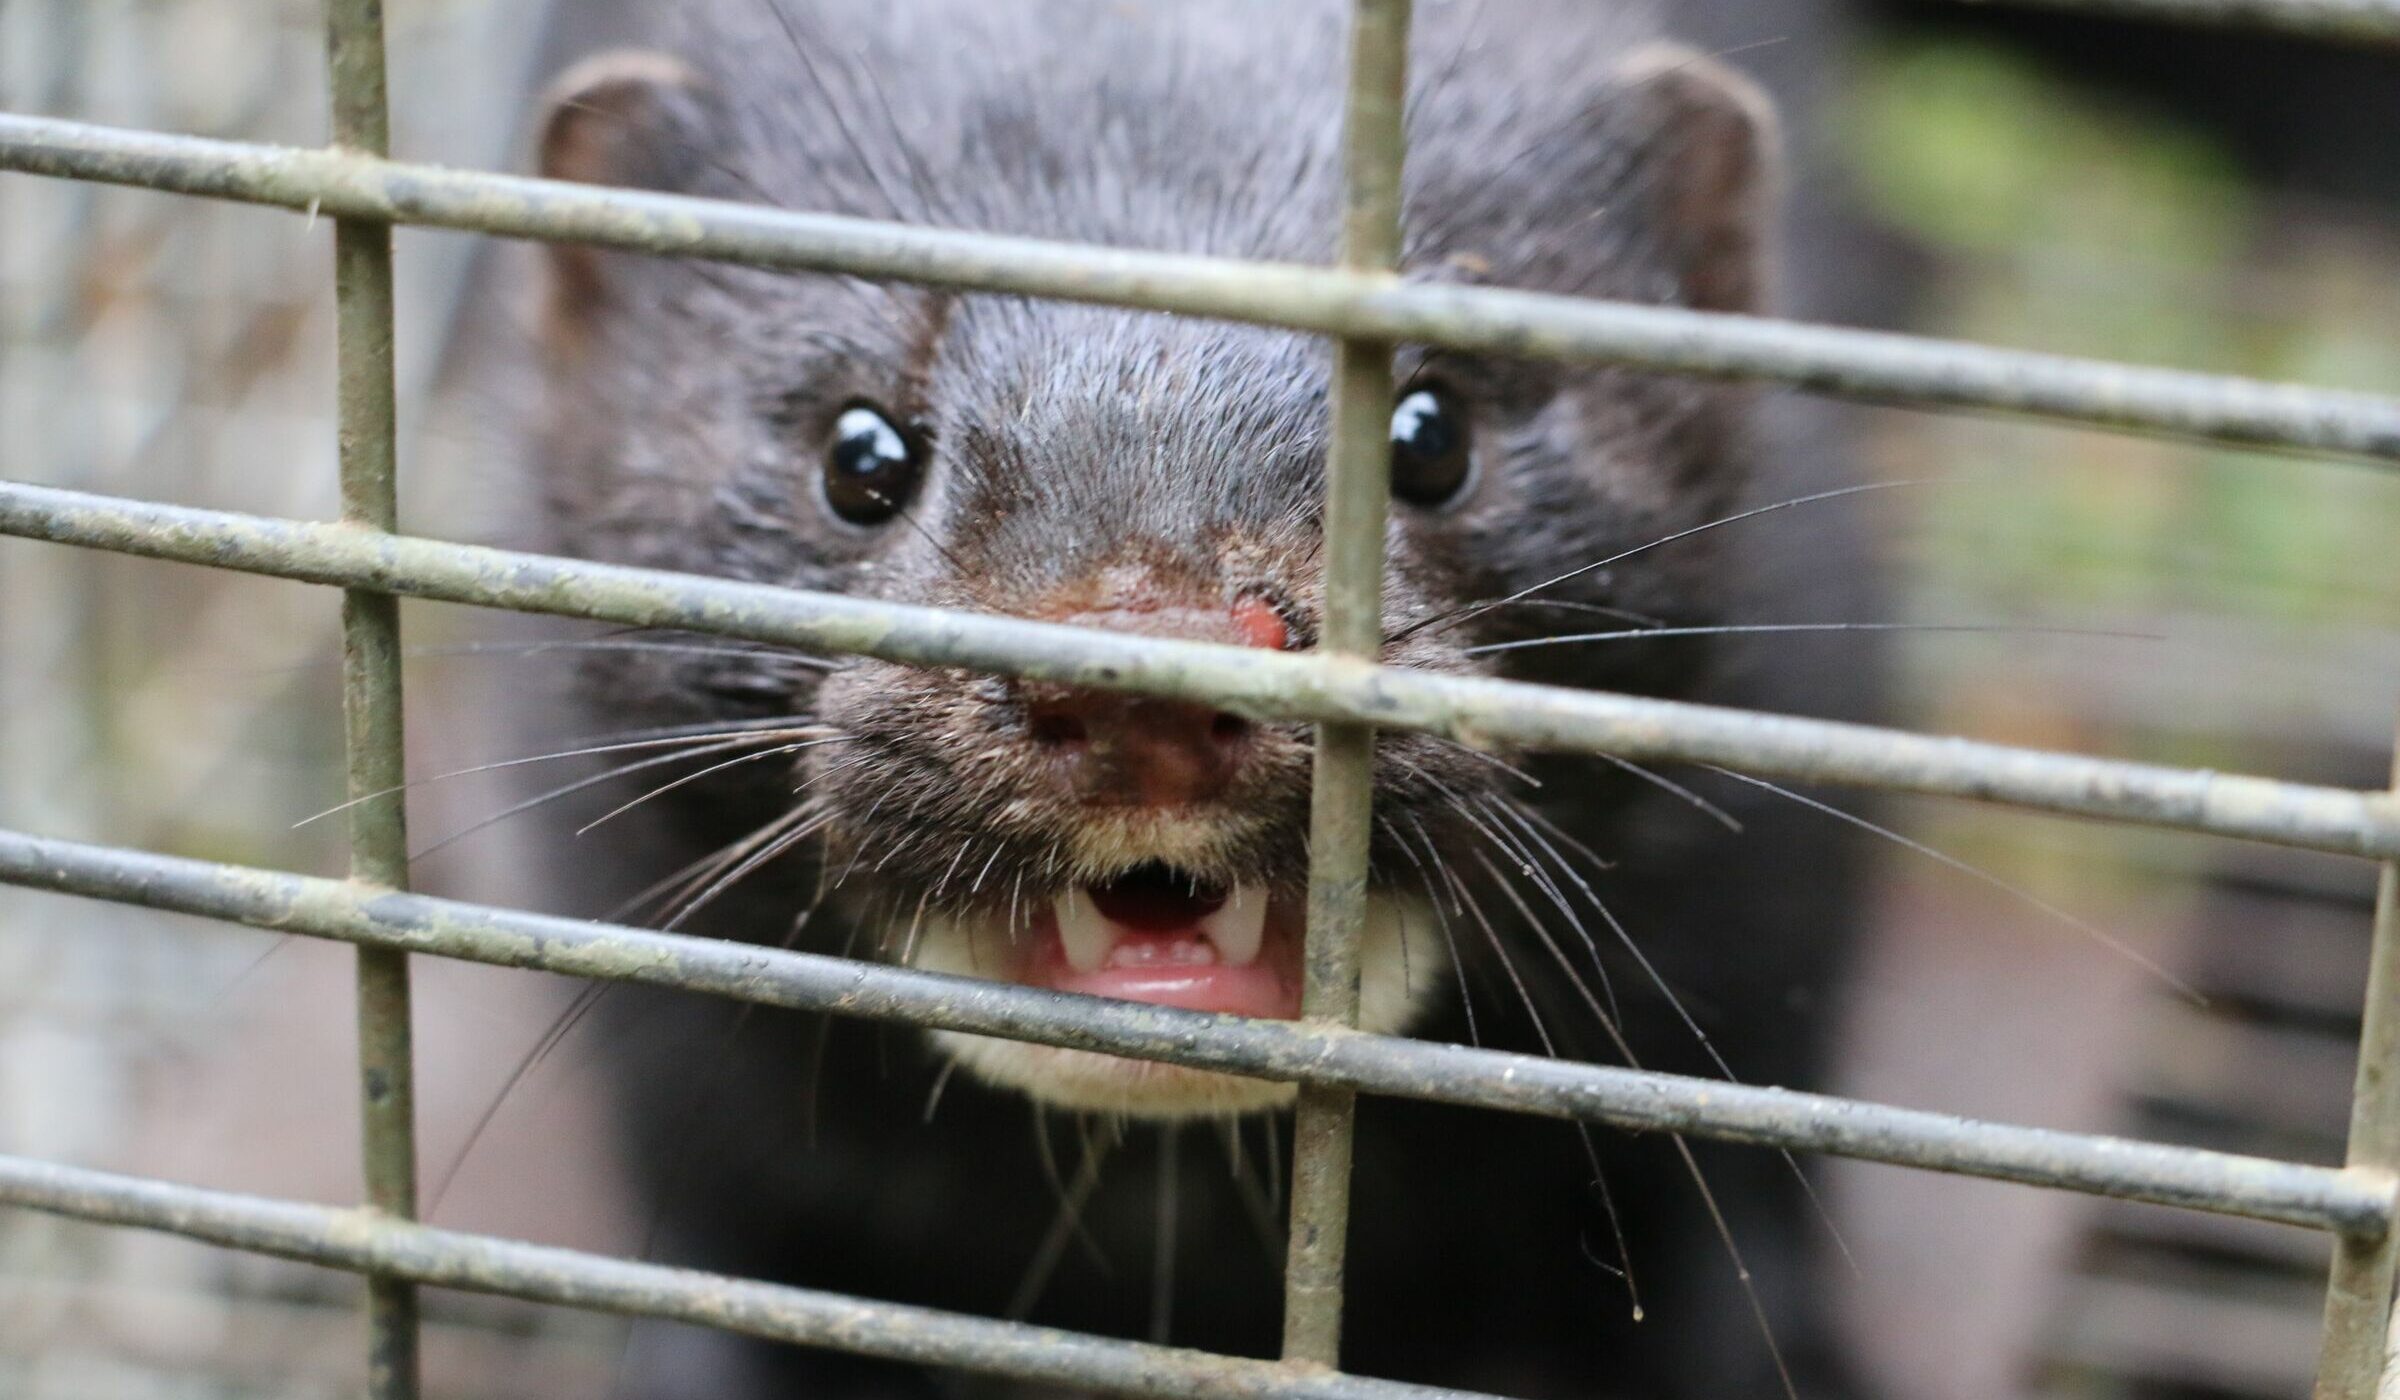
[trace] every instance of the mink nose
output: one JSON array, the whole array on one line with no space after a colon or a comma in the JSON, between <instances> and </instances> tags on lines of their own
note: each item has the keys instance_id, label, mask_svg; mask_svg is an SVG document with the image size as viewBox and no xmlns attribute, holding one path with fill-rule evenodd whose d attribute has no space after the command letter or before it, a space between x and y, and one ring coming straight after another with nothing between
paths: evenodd
<instances>
[{"instance_id":1,"label":"mink nose","mask_svg":"<svg viewBox=\"0 0 2400 1400\"><path fill-rule=\"evenodd\" d=\"M1028 734L1035 745L1057 761L1071 789L1082 799L1104 805L1173 806L1221 797L1237 775L1250 743L1251 725L1240 717L1197 704L1083 690L1059 690L1027 697Z\"/></svg>"},{"instance_id":2,"label":"mink nose","mask_svg":"<svg viewBox=\"0 0 2400 1400\"><path fill-rule=\"evenodd\" d=\"M1101 806L1171 806L1208 801L1223 796L1240 775L1253 747L1253 725L1242 717L1197 703L1036 683L1023 687L1027 735L1033 746L1051 759L1064 784L1081 800ZM1286 642L1283 628L1262 605L1244 605L1228 611L1178 608L1081 612L1057 618L1063 623L1189 640L1280 647Z\"/></svg>"}]
</instances>

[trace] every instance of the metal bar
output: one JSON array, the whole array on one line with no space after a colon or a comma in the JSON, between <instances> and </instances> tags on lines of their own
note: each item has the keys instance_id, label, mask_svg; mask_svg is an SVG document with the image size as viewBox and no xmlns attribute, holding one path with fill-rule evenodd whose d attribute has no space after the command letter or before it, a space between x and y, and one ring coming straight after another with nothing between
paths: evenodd
<instances>
[{"instance_id":1,"label":"metal bar","mask_svg":"<svg viewBox=\"0 0 2400 1400\"><path fill-rule=\"evenodd\" d=\"M2391 1331L2387 1333L2384 1369L2375 1393L2376 1400L2400 1400L2400 1311L2395 1311L2391 1321Z\"/></svg>"},{"instance_id":2,"label":"metal bar","mask_svg":"<svg viewBox=\"0 0 2400 1400\"><path fill-rule=\"evenodd\" d=\"M2400 1180L2400 861L2386 861L2380 872L2346 1159L2352 1170L2381 1172L2389 1179ZM2337 1243L2326 1298L2323 1341L2315 1392L2316 1400L2371 1400L2386 1364L2386 1332L2391 1316L2396 1265L2400 1265L2400 1228L2374 1236L2348 1236ZM2391 778L2393 791L2400 795L2400 732L2396 732Z\"/></svg>"},{"instance_id":3,"label":"metal bar","mask_svg":"<svg viewBox=\"0 0 2400 1400\"><path fill-rule=\"evenodd\" d=\"M338 217L334 225L341 520L352 528L389 532L397 529L392 228L370 217ZM367 886L400 889L407 882L399 600L384 592L353 588L343 598L343 685L352 879ZM368 1207L393 1219L413 1219L418 1208L410 971L405 951L361 947L356 968L364 1182ZM329 0L326 12L333 143L342 150L376 158L389 154L389 122L382 0ZM419 1320L415 1286L405 1279L371 1273L367 1279L368 1393L372 1400L413 1400L419 1393Z\"/></svg>"},{"instance_id":4,"label":"metal bar","mask_svg":"<svg viewBox=\"0 0 2400 1400\"><path fill-rule=\"evenodd\" d=\"M663 1318L799 1345L1004 1377L1039 1385L1172 1400L1489 1400L1467 1392L1425 1387L1040 1327L699 1272L393 1220L380 1214L279 1201L0 1155L0 1202L88 1221L161 1231L226 1247L423 1284L617 1314Z\"/></svg>"},{"instance_id":5,"label":"metal bar","mask_svg":"<svg viewBox=\"0 0 2400 1400\"><path fill-rule=\"evenodd\" d=\"M1633 759L1703 762L1774 777L1897 789L2376 858L2400 857L2400 799L2387 792L2361 792L1616 694L1367 665L1339 658L1172 641L609 565L0 482L0 533L325 584L364 587L442 601L736 637L808 651L860 653L915 666L950 666L1207 702L1263 720L1346 721L1445 734L1482 748L1609 752Z\"/></svg>"},{"instance_id":6,"label":"metal bar","mask_svg":"<svg viewBox=\"0 0 2400 1400\"><path fill-rule=\"evenodd\" d=\"M1336 341L1324 535L1327 544L1321 650L1330 657L1378 662L1385 633L1382 597L1395 346L1375 338ZM1364 723L1332 722L1317 726L1311 791L1310 862L1302 1014L1311 1024L1355 1026L1359 1011L1361 944L1366 914L1372 821L1374 729ZM1355 1121L1355 1095L1347 1089L1308 1083L1299 1090L1295 1116L1283 1355L1291 1361L1338 1367ZM1354 272L1390 278L1400 259L1409 0L1353 0L1344 153L1345 205L1341 265Z\"/></svg>"},{"instance_id":7,"label":"metal bar","mask_svg":"<svg viewBox=\"0 0 2400 1400\"><path fill-rule=\"evenodd\" d=\"M2400 40L2400 0L1997 0L2001 3L2174 23L2251 27L2323 39L2386 44ZM1959 0L1962 4L1988 6L1996 0Z\"/></svg>"},{"instance_id":8,"label":"metal bar","mask_svg":"<svg viewBox=\"0 0 2400 1400\"><path fill-rule=\"evenodd\" d=\"M42 118L0 115L0 168L350 216L788 268L1153 309L1376 341L1438 345L1508 357L1583 360L1718 378L1777 381L1820 393L1917 406L1987 409L2138 432L2400 462L2400 399L1751 317L1487 288L1405 281L1354 271L1144 252L912 226L669 195L380 161L349 155L166 135Z\"/></svg>"},{"instance_id":9,"label":"metal bar","mask_svg":"<svg viewBox=\"0 0 2400 1400\"><path fill-rule=\"evenodd\" d=\"M2394 1218L2393 1184L2387 1175L1973 1120L1822 1095L1403 1039L1315 1023L1257 1020L1094 998L831 957L470 905L405 892L0 831L0 883L92 897L288 933L573 976L673 987L747 1002L1004 1037L1287 1082L1320 1083L1367 1093L1794 1149L2271 1220L2359 1236L2380 1233Z\"/></svg>"}]
</instances>

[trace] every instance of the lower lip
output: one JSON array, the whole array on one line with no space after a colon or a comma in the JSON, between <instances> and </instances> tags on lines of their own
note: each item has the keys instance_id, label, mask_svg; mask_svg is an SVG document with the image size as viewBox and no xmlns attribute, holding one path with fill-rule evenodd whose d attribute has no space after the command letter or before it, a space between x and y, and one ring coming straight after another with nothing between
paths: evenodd
<instances>
[{"instance_id":1,"label":"lower lip","mask_svg":"<svg viewBox=\"0 0 2400 1400\"><path fill-rule=\"evenodd\" d=\"M1264 1019L1296 1019L1301 1012L1297 941L1280 929L1272 907L1259 955L1246 965L1192 964L1077 970L1067 960L1054 920L1044 910L1030 944L1030 956L1018 972L1020 982L1056 990L1198 1011L1226 1013Z\"/></svg>"}]
</instances>

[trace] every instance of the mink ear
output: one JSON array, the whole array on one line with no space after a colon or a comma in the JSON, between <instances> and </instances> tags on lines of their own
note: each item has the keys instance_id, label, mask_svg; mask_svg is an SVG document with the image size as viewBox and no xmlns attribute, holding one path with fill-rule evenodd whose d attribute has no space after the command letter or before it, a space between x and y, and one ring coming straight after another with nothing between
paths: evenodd
<instances>
[{"instance_id":1,"label":"mink ear","mask_svg":"<svg viewBox=\"0 0 2400 1400\"><path fill-rule=\"evenodd\" d=\"M1672 42L1655 42L1630 52L1613 77L1637 126L1648 186L1665 248L1689 306L1710 311L1755 312L1765 310L1772 287L1768 251L1780 164L1778 123L1771 100L1751 79L1701 52Z\"/></svg>"},{"instance_id":2,"label":"mink ear","mask_svg":"<svg viewBox=\"0 0 2400 1400\"><path fill-rule=\"evenodd\" d=\"M668 191L686 188L695 170L712 162L719 126L714 98L696 72L670 55L650 50L626 49L600 53L576 63L554 81L547 90L537 150L539 174L552 179ZM611 254L600 249L555 243L547 249L552 275L546 315L553 327L570 330L591 317L607 298Z\"/></svg>"}]
</instances>

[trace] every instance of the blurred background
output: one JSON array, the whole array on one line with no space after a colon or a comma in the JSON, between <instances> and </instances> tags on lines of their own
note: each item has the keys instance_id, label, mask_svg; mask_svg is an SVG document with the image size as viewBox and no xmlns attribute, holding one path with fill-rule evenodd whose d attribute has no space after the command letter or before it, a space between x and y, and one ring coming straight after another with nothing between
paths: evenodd
<instances>
[{"instance_id":1,"label":"blurred background","mask_svg":"<svg viewBox=\"0 0 2400 1400\"><path fill-rule=\"evenodd\" d=\"M1851 71L1796 140L1883 230L1906 328L2019 346L2400 393L2400 53L1922 0L1860 0ZM1933 484L1875 498L1900 620L2068 626L2124 636L1911 633L1897 646L1908 723L1940 732L2361 786L2385 781L2400 671L2400 475L1976 418L1862 413L1871 474ZM1892 801L1895 826L2121 938L2201 990L2203 1006L2016 896L1891 846L1838 1087L1866 1098L2337 1163L2366 950L2369 871L2359 864L1937 804ZM304 518L333 511L328 239L283 213L0 176L0 474L83 489ZM0 540L0 825L247 863L339 874L339 821L294 825L340 800L337 599L328 592ZM2327 1246L2306 1232L1853 1165L1829 1169L1834 1212L1856 1261L1844 1305L1895 1396L2272 1397L2306 1393ZM354 1200L356 1148L345 950L0 890L0 1151L335 1202ZM0 1398L346 1395L359 1374L354 1280L15 1212L0 1216ZM321 16L309 0L0 0L0 108L300 145L323 139ZM440 1202L439 1222L600 1249L638 1247L591 1109L588 1058L563 1053L525 1083ZM515 122L540 73L541 4L420 0L391 7L398 154L484 168L521 165ZM506 537L506 489L475 470L475 421L430 407L446 329L468 284L466 239L402 233L404 451L453 466L409 481L409 527L459 537ZM544 979L421 966L426 1174L437 1180L564 990ZM433 1300L428 1360L443 1395L605 1394L619 1339L607 1320L444 1294ZM557 661L459 650L456 618L411 610L420 695L459 694ZM419 810L421 831L475 814L472 797Z\"/></svg>"}]
</instances>

